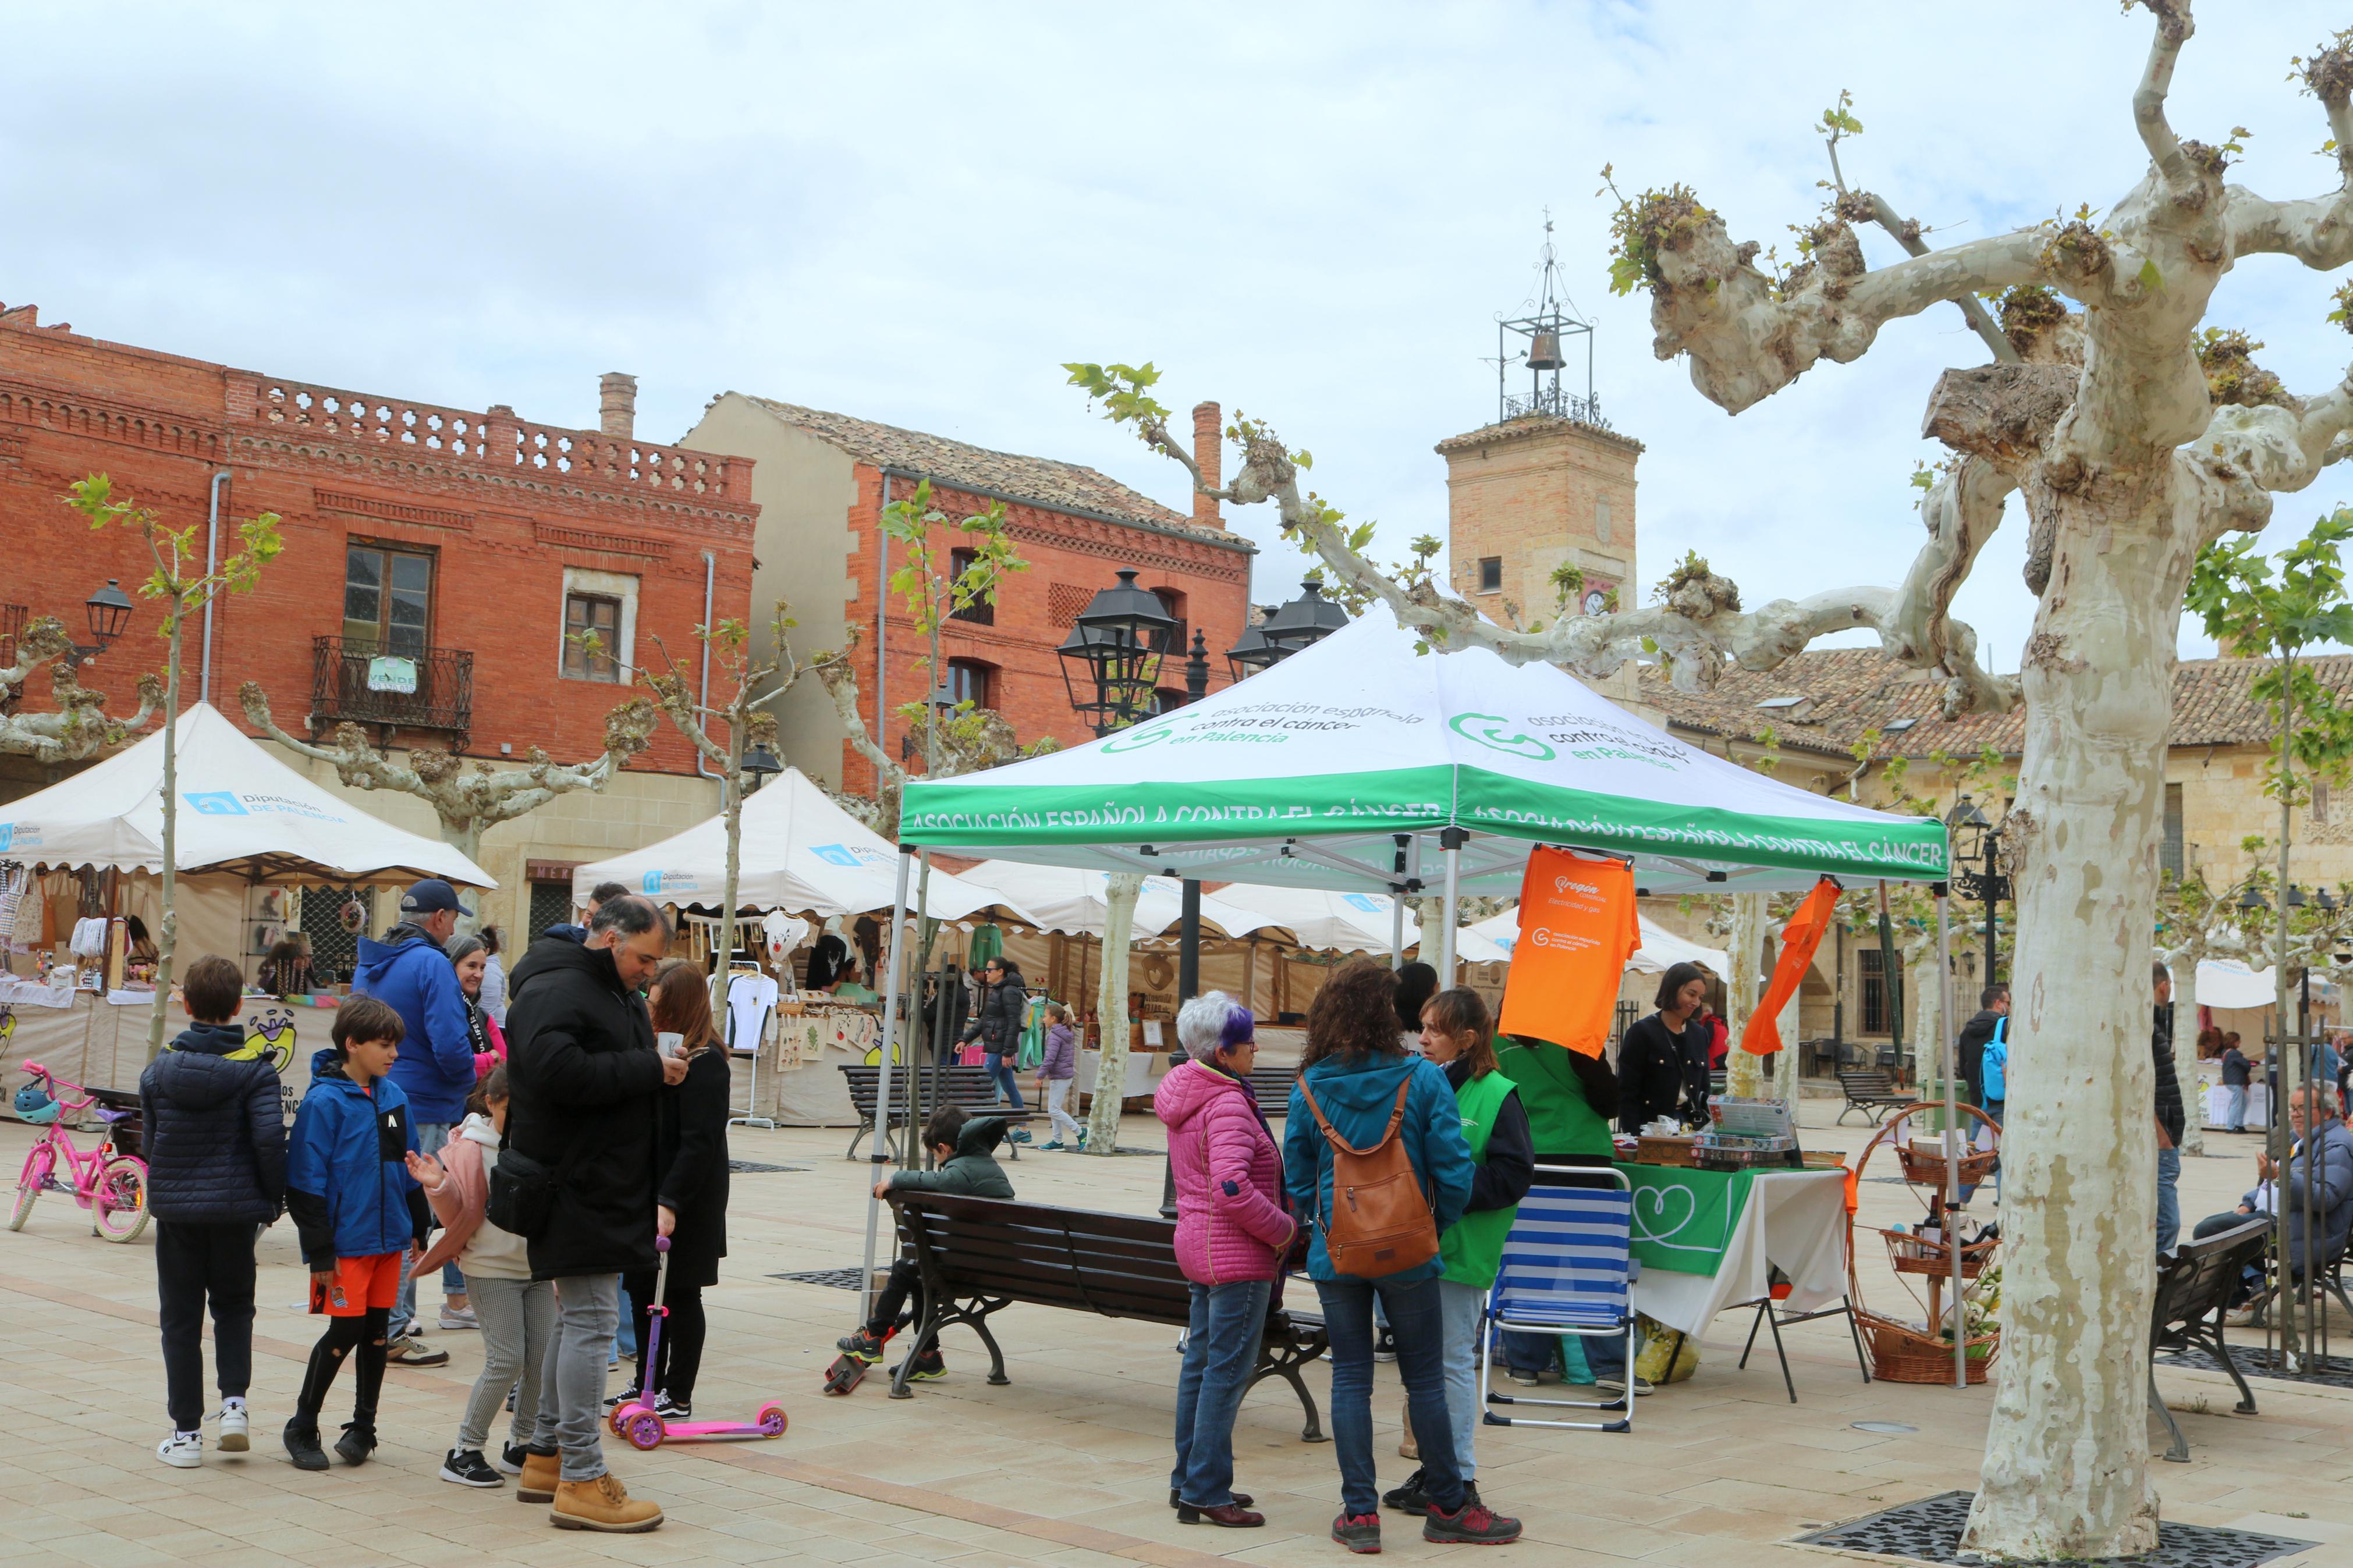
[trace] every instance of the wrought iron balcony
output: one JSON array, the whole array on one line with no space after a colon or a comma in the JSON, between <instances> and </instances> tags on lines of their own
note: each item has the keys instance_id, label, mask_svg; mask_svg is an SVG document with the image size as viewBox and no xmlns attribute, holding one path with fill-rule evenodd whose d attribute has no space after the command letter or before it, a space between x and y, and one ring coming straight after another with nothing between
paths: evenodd
<instances>
[{"instance_id":1,"label":"wrought iron balcony","mask_svg":"<svg viewBox=\"0 0 2353 1568\"><path fill-rule=\"evenodd\" d=\"M311 724L319 733L343 721L380 729L384 741L400 728L447 732L454 748L463 750L470 730L473 663L472 650L430 647L415 658L386 659L375 639L314 637Z\"/></svg>"}]
</instances>

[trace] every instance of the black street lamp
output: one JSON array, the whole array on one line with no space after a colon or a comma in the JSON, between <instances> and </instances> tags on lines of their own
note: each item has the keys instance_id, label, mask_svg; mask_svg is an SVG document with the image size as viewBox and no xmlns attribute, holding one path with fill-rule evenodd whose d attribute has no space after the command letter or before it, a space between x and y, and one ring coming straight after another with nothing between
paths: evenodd
<instances>
[{"instance_id":1,"label":"black street lamp","mask_svg":"<svg viewBox=\"0 0 2353 1568\"><path fill-rule=\"evenodd\" d=\"M1282 656L1266 640L1260 626L1248 626L1226 653L1232 679L1237 682L1279 661ZM1271 607L1262 609L1262 614L1271 616L1274 611Z\"/></svg>"},{"instance_id":2,"label":"black street lamp","mask_svg":"<svg viewBox=\"0 0 2353 1568\"><path fill-rule=\"evenodd\" d=\"M1985 906L1984 943L1985 966L1982 984L1996 984L1998 902L2011 896L2008 880L1998 869L1999 836L1987 816L1966 794L1960 795L1946 820L1952 836L1955 864L1954 887L1961 897L1981 901ZM1982 858L1982 868L1968 867L1965 862Z\"/></svg>"},{"instance_id":3,"label":"black street lamp","mask_svg":"<svg viewBox=\"0 0 2353 1568\"><path fill-rule=\"evenodd\" d=\"M744 789L745 795L756 794L769 779L783 771L783 765L765 742L754 745L742 759L741 769L747 780Z\"/></svg>"},{"instance_id":4,"label":"black street lamp","mask_svg":"<svg viewBox=\"0 0 2353 1568\"><path fill-rule=\"evenodd\" d=\"M1117 585L1097 592L1058 649L1072 709L1087 718L1097 736L1107 735L1149 716L1153 711L1161 661L1174 639L1178 624L1155 595L1135 585L1135 569L1119 570Z\"/></svg>"},{"instance_id":5,"label":"black street lamp","mask_svg":"<svg viewBox=\"0 0 2353 1568\"><path fill-rule=\"evenodd\" d=\"M1283 605L1259 628L1266 643L1277 651L1277 659L1304 649L1347 624L1349 618L1345 606L1323 598L1320 582L1313 577L1303 580L1301 595Z\"/></svg>"},{"instance_id":6,"label":"black street lamp","mask_svg":"<svg viewBox=\"0 0 2353 1568\"><path fill-rule=\"evenodd\" d=\"M104 587L92 594L85 602L86 619L93 642L90 644L70 643L65 661L69 668L76 668L84 661L101 653L124 633L136 605L121 589L118 579L109 579Z\"/></svg>"}]
</instances>

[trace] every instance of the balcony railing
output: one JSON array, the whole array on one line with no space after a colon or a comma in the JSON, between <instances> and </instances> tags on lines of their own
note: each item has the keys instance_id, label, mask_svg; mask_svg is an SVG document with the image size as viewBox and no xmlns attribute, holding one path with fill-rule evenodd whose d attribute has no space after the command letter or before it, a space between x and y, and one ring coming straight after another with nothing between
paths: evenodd
<instances>
[{"instance_id":1,"label":"balcony railing","mask_svg":"<svg viewBox=\"0 0 2353 1568\"><path fill-rule=\"evenodd\" d=\"M386 660L375 640L322 636L315 637L311 714L313 728L322 731L343 721L378 727L386 732L400 729L448 731L455 747L462 749L471 728L472 650L429 648L415 659Z\"/></svg>"}]
</instances>

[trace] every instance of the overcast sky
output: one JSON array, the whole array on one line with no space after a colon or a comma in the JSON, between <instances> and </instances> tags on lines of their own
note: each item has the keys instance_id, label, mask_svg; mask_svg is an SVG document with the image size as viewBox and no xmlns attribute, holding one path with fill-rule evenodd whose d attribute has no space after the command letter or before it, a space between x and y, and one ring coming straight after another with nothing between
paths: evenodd
<instances>
[{"instance_id":1,"label":"overcast sky","mask_svg":"<svg viewBox=\"0 0 2353 1568\"><path fill-rule=\"evenodd\" d=\"M1178 408L1206 396L1264 417L1315 454L1317 488L1355 516L1380 519L1387 554L1446 518L1439 440L1494 418L1494 319L1527 298L1547 206L1575 302L1598 328L1597 390L1615 428L1641 439L1639 550L1646 581L1693 548L1741 584L1749 602L1901 575L1919 538L1908 485L1923 404L1939 369L1987 357L1950 307L1890 328L1864 363L1823 367L1735 420L1652 356L1646 300L1608 296L1603 163L1626 190L1683 179L1743 237L1781 243L1816 211L1826 164L1811 122L1844 87L1867 132L1844 151L1848 176L1957 239L2117 199L2145 167L2127 107L2150 25L2101 0L1983 1L1959 13L1829 0L1803 7L1594 2L1549 5L377 6L12 6L0 68L0 297L92 334L366 392L593 426L598 372L638 374L640 435L673 440L722 390L754 392L1010 449L1089 462L1181 509L1181 474L1092 416L1058 366L1069 359L1155 361ZM2340 5L2206 5L2175 84L2173 122L2185 136L2253 130L2239 179L2273 195L2317 193L2330 179L2321 109L2284 80L2289 59L2345 22ZM2353 343L2323 320L2332 280L2264 257L2224 280L2212 318L2267 341L2263 361L2306 394L2343 375ZM2016 508L1959 600L1998 668L2013 669L2033 608L2019 579L2024 525ZM1258 596L1282 598L1301 565L1261 515L1235 521L1263 545ZM2341 473L2278 505L2274 547L2353 489Z\"/></svg>"}]
</instances>

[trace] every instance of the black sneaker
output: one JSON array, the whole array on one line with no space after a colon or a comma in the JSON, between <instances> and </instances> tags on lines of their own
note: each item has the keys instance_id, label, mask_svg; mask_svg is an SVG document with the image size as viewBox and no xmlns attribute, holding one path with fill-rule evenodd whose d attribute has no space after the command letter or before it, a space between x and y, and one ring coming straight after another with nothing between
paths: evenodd
<instances>
[{"instance_id":1,"label":"black sneaker","mask_svg":"<svg viewBox=\"0 0 2353 1568\"><path fill-rule=\"evenodd\" d=\"M373 1425L355 1423L346 1424L334 1447L335 1451L349 1465L356 1467L364 1463L378 1444Z\"/></svg>"},{"instance_id":2,"label":"black sneaker","mask_svg":"<svg viewBox=\"0 0 2353 1568\"><path fill-rule=\"evenodd\" d=\"M1384 1506L1409 1515L1418 1517L1426 1515L1430 1511L1430 1502L1423 1489L1425 1471L1421 1468L1416 1468L1400 1486L1384 1494L1382 1500Z\"/></svg>"},{"instance_id":3,"label":"black sneaker","mask_svg":"<svg viewBox=\"0 0 2353 1568\"><path fill-rule=\"evenodd\" d=\"M1393 1331L1383 1328L1376 1338L1373 1354L1376 1362L1394 1362L1397 1358L1396 1345Z\"/></svg>"},{"instance_id":4,"label":"black sneaker","mask_svg":"<svg viewBox=\"0 0 2353 1568\"><path fill-rule=\"evenodd\" d=\"M908 1374L908 1382L934 1381L944 1377L946 1370L943 1355L936 1350L933 1350L914 1358L913 1366ZM899 1368L893 1367L892 1376L896 1377Z\"/></svg>"},{"instance_id":5,"label":"black sneaker","mask_svg":"<svg viewBox=\"0 0 2353 1568\"><path fill-rule=\"evenodd\" d=\"M1451 1515L1433 1504L1424 1519L1422 1536L1428 1542L1444 1543L1507 1543L1518 1540L1523 1531L1520 1520L1498 1515L1467 1494L1461 1508Z\"/></svg>"},{"instance_id":6,"label":"black sneaker","mask_svg":"<svg viewBox=\"0 0 2353 1568\"><path fill-rule=\"evenodd\" d=\"M529 1450L527 1446L510 1442L502 1446L495 1467L506 1475L521 1475Z\"/></svg>"},{"instance_id":7,"label":"black sneaker","mask_svg":"<svg viewBox=\"0 0 2353 1568\"><path fill-rule=\"evenodd\" d=\"M501 1474L488 1463L480 1450L452 1450L446 1457L439 1471L440 1479L464 1486L480 1489L503 1488L504 1480Z\"/></svg>"},{"instance_id":8,"label":"black sneaker","mask_svg":"<svg viewBox=\"0 0 2353 1568\"><path fill-rule=\"evenodd\" d=\"M653 1408L656 1414L665 1421L685 1422L692 1419L691 1404L675 1402L665 1391L656 1395Z\"/></svg>"},{"instance_id":9,"label":"black sneaker","mask_svg":"<svg viewBox=\"0 0 2353 1568\"><path fill-rule=\"evenodd\" d=\"M1377 1513L1351 1517L1344 1513L1335 1519L1331 1531L1332 1538L1354 1554L1377 1554L1381 1551L1380 1522Z\"/></svg>"},{"instance_id":10,"label":"black sneaker","mask_svg":"<svg viewBox=\"0 0 2353 1568\"><path fill-rule=\"evenodd\" d=\"M837 1340L837 1349L870 1363L879 1361L883 1350L883 1341L871 1332L862 1330Z\"/></svg>"},{"instance_id":11,"label":"black sneaker","mask_svg":"<svg viewBox=\"0 0 2353 1568\"><path fill-rule=\"evenodd\" d=\"M283 1431L283 1445L296 1468L322 1472L331 1467L321 1443L317 1426L296 1419L289 1422Z\"/></svg>"}]
</instances>

